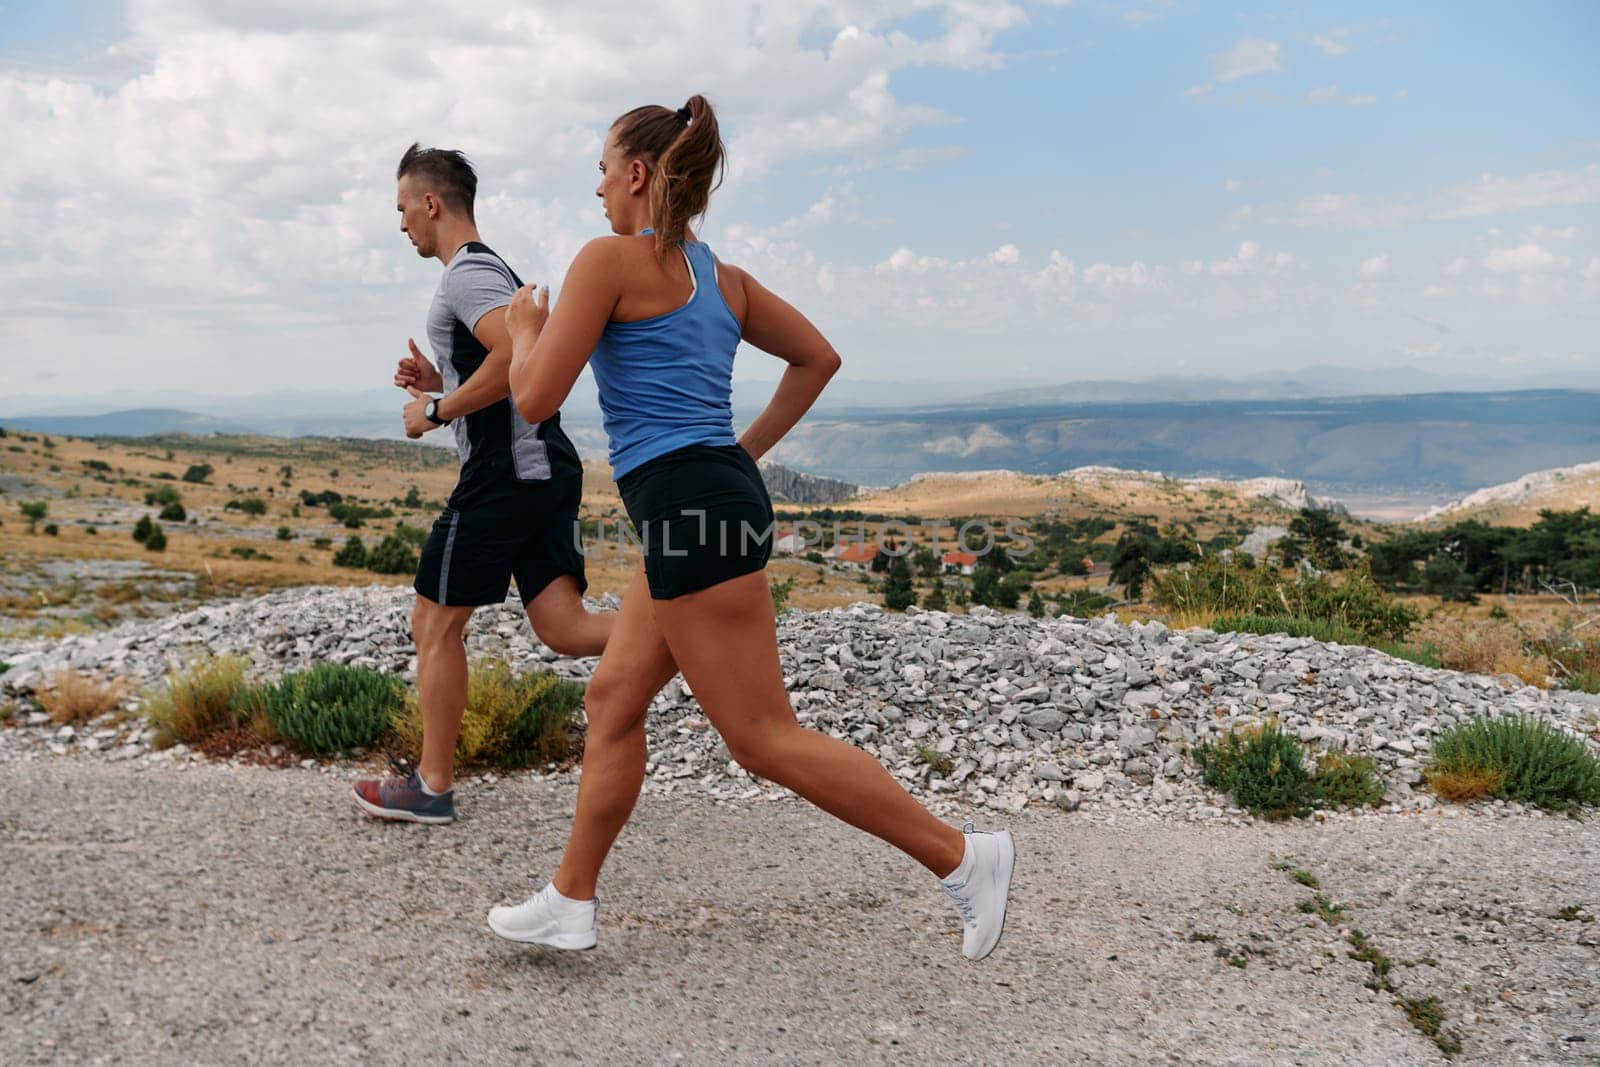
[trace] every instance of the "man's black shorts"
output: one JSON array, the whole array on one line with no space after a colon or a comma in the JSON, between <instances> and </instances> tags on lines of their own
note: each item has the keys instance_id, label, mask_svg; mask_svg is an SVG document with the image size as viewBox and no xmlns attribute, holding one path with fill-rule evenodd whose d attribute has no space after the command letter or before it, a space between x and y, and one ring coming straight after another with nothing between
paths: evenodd
<instances>
[{"instance_id":1,"label":"man's black shorts","mask_svg":"<svg viewBox=\"0 0 1600 1067\"><path fill-rule=\"evenodd\" d=\"M581 594L587 587L577 528L582 489L581 474L532 483L500 478L487 485L460 485L435 523L422 551L414 587L421 596L445 606L482 606L503 602L514 577L522 603L527 604L555 579L566 574L575 577Z\"/></svg>"}]
</instances>

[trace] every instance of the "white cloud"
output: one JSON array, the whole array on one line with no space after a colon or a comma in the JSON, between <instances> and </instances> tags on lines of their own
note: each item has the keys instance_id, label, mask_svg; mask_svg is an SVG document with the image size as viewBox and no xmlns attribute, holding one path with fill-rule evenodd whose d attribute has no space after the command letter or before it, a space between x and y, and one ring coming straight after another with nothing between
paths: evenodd
<instances>
[{"instance_id":1,"label":"white cloud","mask_svg":"<svg viewBox=\"0 0 1600 1067\"><path fill-rule=\"evenodd\" d=\"M1372 228L1396 226L1423 219L1445 220L1508 214L1526 210L1566 207L1600 203L1600 163L1582 168L1517 176L1483 175L1471 182L1445 189L1424 201L1410 202L1341 194L1318 194L1291 206L1267 205L1255 213L1256 218L1304 227Z\"/></svg>"},{"instance_id":2,"label":"white cloud","mask_svg":"<svg viewBox=\"0 0 1600 1067\"><path fill-rule=\"evenodd\" d=\"M1336 29L1324 34L1315 35L1312 39L1313 44L1326 56L1333 57L1344 55L1350 51L1349 45L1345 42L1349 35L1349 31L1344 29Z\"/></svg>"},{"instance_id":3,"label":"white cloud","mask_svg":"<svg viewBox=\"0 0 1600 1067\"><path fill-rule=\"evenodd\" d=\"M1388 254L1381 254L1364 260L1359 269L1360 276L1364 279L1373 280L1386 276L1390 271L1390 260Z\"/></svg>"},{"instance_id":4,"label":"white cloud","mask_svg":"<svg viewBox=\"0 0 1600 1067\"><path fill-rule=\"evenodd\" d=\"M1211 56L1215 80L1221 83L1228 83L1243 77L1279 72L1283 70L1280 45L1262 38L1246 36L1242 38L1226 51Z\"/></svg>"},{"instance_id":5,"label":"white cloud","mask_svg":"<svg viewBox=\"0 0 1600 1067\"><path fill-rule=\"evenodd\" d=\"M1239 179L1229 178L1224 181L1224 190L1227 192L1235 192L1240 190L1243 184Z\"/></svg>"},{"instance_id":6,"label":"white cloud","mask_svg":"<svg viewBox=\"0 0 1600 1067\"><path fill-rule=\"evenodd\" d=\"M1310 103L1326 103L1339 99L1340 91L1336 85L1330 85L1311 89L1306 96L1306 101Z\"/></svg>"},{"instance_id":7,"label":"white cloud","mask_svg":"<svg viewBox=\"0 0 1600 1067\"><path fill-rule=\"evenodd\" d=\"M1241 38L1230 48L1225 51L1212 54L1209 58L1213 71L1212 81L1195 85L1185 89L1183 95L1190 98L1206 96L1219 84L1226 84L1245 77L1280 72L1284 69L1281 60L1282 49L1279 44L1259 37L1247 36Z\"/></svg>"},{"instance_id":8,"label":"white cloud","mask_svg":"<svg viewBox=\"0 0 1600 1067\"><path fill-rule=\"evenodd\" d=\"M1547 249L1535 244L1528 243L1512 248L1498 249L1487 254L1482 261L1483 268L1494 273L1522 273L1547 270L1558 265L1557 257Z\"/></svg>"},{"instance_id":9,"label":"white cloud","mask_svg":"<svg viewBox=\"0 0 1600 1067\"><path fill-rule=\"evenodd\" d=\"M1378 101L1375 96L1368 94L1360 94L1349 97L1348 102L1350 106L1369 106L1374 104Z\"/></svg>"}]
</instances>

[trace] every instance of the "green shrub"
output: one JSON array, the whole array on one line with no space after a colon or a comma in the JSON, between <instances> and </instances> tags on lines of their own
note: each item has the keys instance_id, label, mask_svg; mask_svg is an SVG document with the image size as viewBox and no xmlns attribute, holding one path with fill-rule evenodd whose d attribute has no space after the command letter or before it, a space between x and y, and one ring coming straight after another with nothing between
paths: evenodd
<instances>
[{"instance_id":1,"label":"green shrub","mask_svg":"<svg viewBox=\"0 0 1600 1067\"><path fill-rule=\"evenodd\" d=\"M1312 778L1303 748L1297 740L1284 733L1274 720L1263 726L1229 731L1218 743L1203 743L1195 747L1193 754L1207 786L1231 795L1238 806L1271 819L1306 815L1312 807Z\"/></svg>"},{"instance_id":2,"label":"green shrub","mask_svg":"<svg viewBox=\"0 0 1600 1067\"><path fill-rule=\"evenodd\" d=\"M144 500L147 506L158 506L163 507L173 505L181 505L181 495L173 486L162 486L146 492Z\"/></svg>"},{"instance_id":3,"label":"green shrub","mask_svg":"<svg viewBox=\"0 0 1600 1067\"><path fill-rule=\"evenodd\" d=\"M404 705L405 687L397 677L375 670L336 664L320 664L310 669L289 674L262 692L262 708L267 722L278 734L311 755L326 756L358 746L369 746L390 729L391 721Z\"/></svg>"},{"instance_id":4,"label":"green shrub","mask_svg":"<svg viewBox=\"0 0 1600 1067\"><path fill-rule=\"evenodd\" d=\"M415 548L421 548L425 543L430 531L426 528L411 526L403 521L397 521L393 534Z\"/></svg>"},{"instance_id":5,"label":"green shrub","mask_svg":"<svg viewBox=\"0 0 1600 1067\"><path fill-rule=\"evenodd\" d=\"M196 484L204 483L215 470L210 464L196 464L188 467L181 477L182 482Z\"/></svg>"},{"instance_id":6,"label":"green shrub","mask_svg":"<svg viewBox=\"0 0 1600 1067\"><path fill-rule=\"evenodd\" d=\"M403 538L391 533L381 541L367 554L365 565L370 570L383 574L394 574L411 573L415 571L418 563L418 555ZM337 556L333 562L338 563Z\"/></svg>"},{"instance_id":7,"label":"green shrub","mask_svg":"<svg viewBox=\"0 0 1600 1067\"><path fill-rule=\"evenodd\" d=\"M26 501L19 504L19 510L23 517L29 521L29 530L30 534L34 532L39 521L46 517L48 510L48 501Z\"/></svg>"},{"instance_id":8,"label":"green shrub","mask_svg":"<svg viewBox=\"0 0 1600 1067\"><path fill-rule=\"evenodd\" d=\"M259 497L246 497L230 501L225 505L225 510L238 510L245 514L253 516L260 516L266 514L267 506L265 500Z\"/></svg>"},{"instance_id":9,"label":"green shrub","mask_svg":"<svg viewBox=\"0 0 1600 1067\"><path fill-rule=\"evenodd\" d=\"M1367 756L1352 756L1341 753L1325 753L1317 758L1312 783L1312 792L1316 806L1325 808L1360 807L1377 807L1382 801L1384 791L1374 758Z\"/></svg>"},{"instance_id":10,"label":"green shrub","mask_svg":"<svg viewBox=\"0 0 1600 1067\"><path fill-rule=\"evenodd\" d=\"M336 552L332 558L332 563L336 566L352 568L364 568L367 563L367 551L360 537L353 534L343 547Z\"/></svg>"},{"instance_id":11,"label":"green shrub","mask_svg":"<svg viewBox=\"0 0 1600 1067\"><path fill-rule=\"evenodd\" d=\"M1211 555L1186 568L1167 571L1154 579L1153 594L1157 603L1174 611L1194 615L1292 617L1336 622L1369 638L1401 639L1417 620L1417 613L1394 599L1373 581L1366 565L1337 576L1301 574L1289 579L1270 567L1248 568Z\"/></svg>"},{"instance_id":12,"label":"green shrub","mask_svg":"<svg viewBox=\"0 0 1600 1067\"><path fill-rule=\"evenodd\" d=\"M148 535L144 540L144 545L148 550L156 552L164 551L167 545L167 538L162 528L158 525L153 525Z\"/></svg>"},{"instance_id":13,"label":"green shrub","mask_svg":"<svg viewBox=\"0 0 1600 1067\"><path fill-rule=\"evenodd\" d=\"M276 539L280 541L288 541L292 539L292 530L286 526L279 526L276 532Z\"/></svg>"},{"instance_id":14,"label":"green shrub","mask_svg":"<svg viewBox=\"0 0 1600 1067\"><path fill-rule=\"evenodd\" d=\"M57 524L53 523L49 523L43 528L43 532L48 536L58 536L59 532L59 528Z\"/></svg>"},{"instance_id":15,"label":"green shrub","mask_svg":"<svg viewBox=\"0 0 1600 1067\"><path fill-rule=\"evenodd\" d=\"M159 513L159 517L162 521L185 522L188 516L182 503L173 502L165 505Z\"/></svg>"},{"instance_id":16,"label":"green shrub","mask_svg":"<svg viewBox=\"0 0 1600 1067\"><path fill-rule=\"evenodd\" d=\"M769 586L775 615L781 614L788 609L790 595L797 581L792 575L781 580L769 581Z\"/></svg>"},{"instance_id":17,"label":"green shrub","mask_svg":"<svg viewBox=\"0 0 1600 1067\"><path fill-rule=\"evenodd\" d=\"M134 525L131 536L134 541L141 543L146 542L155 528L155 524L149 515L145 515Z\"/></svg>"},{"instance_id":18,"label":"green shrub","mask_svg":"<svg viewBox=\"0 0 1600 1067\"><path fill-rule=\"evenodd\" d=\"M1545 808L1570 811L1583 804L1600 804L1600 762L1583 742L1536 718L1513 715L1492 719L1479 719L1456 726L1433 740L1432 761L1426 772L1428 783L1448 799L1470 799L1474 792Z\"/></svg>"},{"instance_id":19,"label":"green shrub","mask_svg":"<svg viewBox=\"0 0 1600 1067\"><path fill-rule=\"evenodd\" d=\"M584 695L584 688L546 672L518 675L502 660L486 658L474 661L469 668L467 704L457 742L455 759L463 765L487 761L510 769L574 758L579 747L575 710ZM414 753L421 752L422 720L413 701L394 717L393 727L400 739Z\"/></svg>"},{"instance_id":20,"label":"green shrub","mask_svg":"<svg viewBox=\"0 0 1600 1067\"><path fill-rule=\"evenodd\" d=\"M260 692L245 682L248 659L230 656L202 660L183 670L170 672L164 685L146 695L143 713L157 732L156 745L163 748L178 742L194 744L247 723L260 710Z\"/></svg>"}]
</instances>

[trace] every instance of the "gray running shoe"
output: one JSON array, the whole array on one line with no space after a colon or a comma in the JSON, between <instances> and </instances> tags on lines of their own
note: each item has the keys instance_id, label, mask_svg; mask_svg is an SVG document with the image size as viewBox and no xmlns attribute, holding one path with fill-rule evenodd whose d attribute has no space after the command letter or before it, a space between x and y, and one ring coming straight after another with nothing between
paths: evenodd
<instances>
[{"instance_id":1,"label":"gray running shoe","mask_svg":"<svg viewBox=\"0 0 1600 1067\"><path fill-rule=\"evenodd\" d=\"M446 824L454 821L453 789L435 797L424 792L418 771L391 759L391 765L398 774L404 775L403 779L364 780L356 782L353 790L356 803L366 813L376 818L432 824Z\"/></svg>"}]
</instances>

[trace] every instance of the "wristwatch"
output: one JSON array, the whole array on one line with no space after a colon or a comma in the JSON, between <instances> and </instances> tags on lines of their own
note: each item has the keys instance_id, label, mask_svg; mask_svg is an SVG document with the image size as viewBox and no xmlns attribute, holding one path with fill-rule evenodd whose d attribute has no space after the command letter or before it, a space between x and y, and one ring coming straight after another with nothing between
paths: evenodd
<instances>
[{"instance_id":1,"label":"wristwatch","mask_svg":"<svg viewBox=\"0 0 1600 1067\"><path fill-rule=\"evenodd\" d=\"M433 398L424 407L424 416L436 425L444 425L451 420L439 417L438 410L439 398Z\"/></svg>"}]
</instances>

